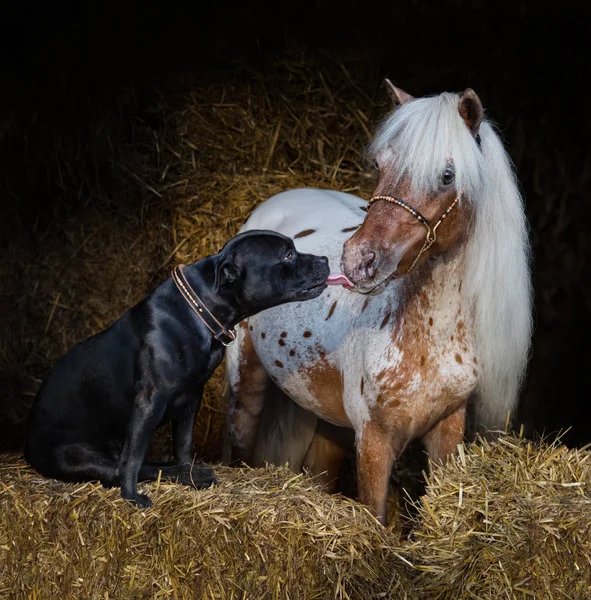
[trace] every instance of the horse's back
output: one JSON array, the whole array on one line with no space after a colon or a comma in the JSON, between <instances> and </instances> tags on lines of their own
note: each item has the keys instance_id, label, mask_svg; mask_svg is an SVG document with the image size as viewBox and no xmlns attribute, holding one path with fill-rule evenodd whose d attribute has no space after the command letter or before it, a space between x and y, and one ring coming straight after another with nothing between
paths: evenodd
<instances>
[{"instance_id":1,"label":"horse's back","mask_svg":"<svg viewBox=\"0 0 591 600\"><path fill-rule=\"evenodd\" d=\"M365 201L358 197L348 193L312 188L302 188L282 192L270 198L257 207L240 230L266 229L277 231L294 239L296 247L299 251L319 253L334 249L329 253L340 258L342 244L356 227L360 226L365 215ZM334 268L339 265L330 265Z\"/></svg>"}]
</instances>

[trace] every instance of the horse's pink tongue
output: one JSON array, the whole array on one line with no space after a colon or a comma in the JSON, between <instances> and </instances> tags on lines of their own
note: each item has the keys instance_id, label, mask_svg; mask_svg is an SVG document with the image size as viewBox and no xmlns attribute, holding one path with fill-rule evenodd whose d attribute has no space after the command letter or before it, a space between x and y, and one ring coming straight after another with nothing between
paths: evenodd
<instances>
[{"instance_id":1,"label":"horse's pink tongue","mask_svg":"<svg viewBox=\"0 0 591 600\"><path fill-rule=\"evenodd\" d=\"M344 274L338 273L333 273L328 276L327 281L327 285L337 286L341 285L347 289L354 287L354 285Z\"/></svg>"}]
</instances>

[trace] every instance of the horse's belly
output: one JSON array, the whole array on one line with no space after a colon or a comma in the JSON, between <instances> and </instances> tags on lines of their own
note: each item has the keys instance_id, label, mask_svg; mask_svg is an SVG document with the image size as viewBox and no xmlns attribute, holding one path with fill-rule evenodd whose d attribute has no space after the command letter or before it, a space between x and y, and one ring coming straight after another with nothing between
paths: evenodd
<instances>
[{"instance_id":1,"label":"horse's belly","mask_svg":"<svg viewBox=\"0 0 591 600\"><path fill-rule=\"evenodd\" d=\"M299 405L331 423L341 426L351 426L343 402L343 374L338 362L338 353L351 326L347 319L338 322L344 311L361 312L362 297L340 288L330 287L319 298L303 303L293 303L277 307L250 318L251 336L256 352L273 381ZM301 189L281 193L259 206L242 229L272 229L292 237L298 251L328 256L331 271L339 271L343 244L361 224L365 215L363 200L352 195L325 190Z\"/></svg>"},{"instance_id":2,"label":"horse's belly","mask_svg":"<svg viewBox=\"0 0 591 600\"><path fill-rule=\"evenodd\" d=\"M342 346L345 327L336 320L331 324L338 302L345 302L344 294L352 294L341 289L331 288L320 297L311 301L286 305L265 311L249 319L250 332L256 352L268 374L279 387L303 408L336 425L350 427L351 423L345 409L343 400L344 378L338 359L338 349Z\"/></svg>"}]
</instances>

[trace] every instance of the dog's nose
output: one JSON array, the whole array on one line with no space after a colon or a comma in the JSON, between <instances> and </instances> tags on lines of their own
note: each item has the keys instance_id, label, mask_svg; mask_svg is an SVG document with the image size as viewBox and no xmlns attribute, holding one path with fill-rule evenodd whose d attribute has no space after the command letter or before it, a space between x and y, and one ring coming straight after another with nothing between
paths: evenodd
<instances>
[{"instance_id":1,"label":"dog's nose","mask_svg":"<svg viewBox=\"0 0 591 600\"><path fill-rule=\"evenodd\" d=\"M369 251L361 258L360 270L365 278L369 279L373 278L376 272L377 267L379 260L379 253L374 251Z\"/></svg>"}]
</instances>

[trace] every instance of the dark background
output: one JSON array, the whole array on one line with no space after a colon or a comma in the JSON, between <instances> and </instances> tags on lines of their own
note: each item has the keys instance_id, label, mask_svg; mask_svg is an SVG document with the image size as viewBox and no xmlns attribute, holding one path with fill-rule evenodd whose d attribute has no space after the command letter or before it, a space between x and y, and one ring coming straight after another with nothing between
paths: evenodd
<instances>
[{"instance_id":1,"label":"dark background","mask_svg":"<svg viewBox=\"0 0 591 600\"><path fill-rule=\"evenodd\" d=\"M384 103L382 80L385 75L414 96L475 88L492 118L498 123L513 158L526 200L534 250L535 330L532 358L519 413L529 435L569 428L564 438L570 445L591 442L591 411L587 389L591 365L590 324L591 175L589 97L589 7L564 3L457 1L330 2L326 1L268 2L218 0L212 3L119 1L68 3L14 3L3 7L0 21L0 240L3 264L0 303L0 450L19 448L24 416L40 379L50 367L49 354L31 350L37 343L27 327L33 318L23 298L36 292L27 275L40 242L56 222L67 222L73 227L99 206L124 222L130 212L141 212L148 219L165 219L168 207L122 191L117 174L134 143L134 123L140 121L156 131L164 125L155 109L164 97L190 84L204 85L251 70L264 73L270 63L281 56L338 56L358 64L359 86L377 102ZM168 254L171 241L164 235L153 243ZM156 281L163 273L152 266L147 279ZM330 81L332 63L327 59L325 77ZM22 336L13 326L16 318L22 322ZM58 147L69 159L60 164ZM45 335L42 322L37 335ZM114 134L102 135L109 126Z\"/></svg>"}]
</instances>

